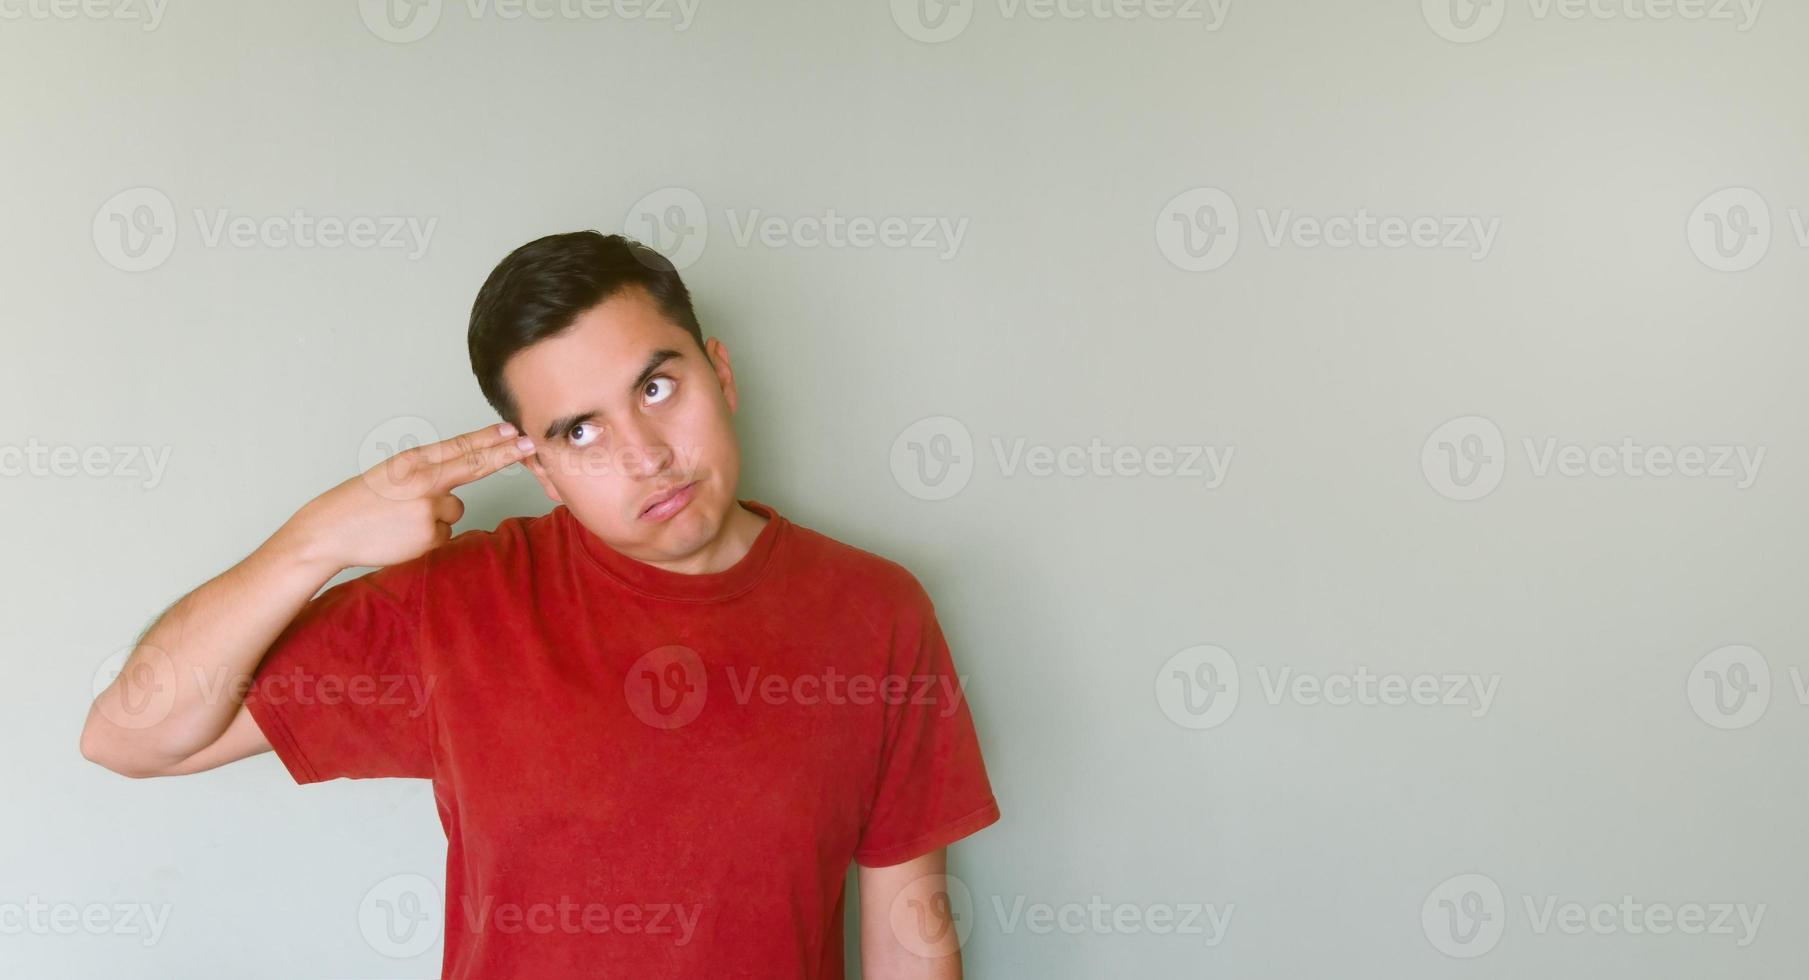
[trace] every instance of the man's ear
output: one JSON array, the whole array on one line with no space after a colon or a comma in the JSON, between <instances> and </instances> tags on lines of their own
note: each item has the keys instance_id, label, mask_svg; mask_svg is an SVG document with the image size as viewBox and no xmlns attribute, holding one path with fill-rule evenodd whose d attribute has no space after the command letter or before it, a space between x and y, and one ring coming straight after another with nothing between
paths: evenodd
<instances>
[{"instance_id":1,"label":"man's ear","mask_svg":"<svg viewBox=\"0 0 1809 980\"><path fill-rule=\"evenodd\" d=\"M719 339L712 337L705 342L704 350L718 380L731 414L737 410L738 398L728 351Z\"/></svg>"},{"instance_id":2,"label":"man's ear","mask_svg":"<svg viewBox=\"0 0 1809 980\"><path fill-rule=\"evenodd\" d=\"M563 503L563 500L555 486L549 478L540 460L540 451L538 447L533 453L520 461L535 478L548 498L557 503Z\"/></svg>"}]
</instances>

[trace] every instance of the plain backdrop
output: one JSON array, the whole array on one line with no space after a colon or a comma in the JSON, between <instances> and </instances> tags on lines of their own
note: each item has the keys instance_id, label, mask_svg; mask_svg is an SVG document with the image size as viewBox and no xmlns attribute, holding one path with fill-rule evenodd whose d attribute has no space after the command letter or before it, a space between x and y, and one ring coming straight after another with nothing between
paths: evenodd
<instances>
[{"instance_id":1,"label":"plain backdrop","mask_svg":"<svg viewBox=\"0 0 1809 980\"><path fill-rule=\"evenodd\" d=\"M153 615L254 548L304 501L371 464L372 452L493 422L467 365L464 326L477 286L508 249L552 231L628 231L673 253L742 385L743 492L809 527L904 563L930 590L965 684L1004 819L953 848L970 977L1798 977L1809 962L1803 826L1809 815L1804 407L1809 10L1684 0L1094 3L1021 0L566 5L296 3L1 1L0 446L5 683L0 685L0 974L24 978L434 978L442 947L396 958L366 936L360 909L399 875L441 882L444 841L425 782L387 779L295 787L273 754L190 778L130 781L81 760L76 739L95 686ZM467 489L463 531L551 506L519 469ZM128 905L167 916L155 938L122 919ZM34 906L94 917L64 930Z\"/></svg>"}]
</instances>

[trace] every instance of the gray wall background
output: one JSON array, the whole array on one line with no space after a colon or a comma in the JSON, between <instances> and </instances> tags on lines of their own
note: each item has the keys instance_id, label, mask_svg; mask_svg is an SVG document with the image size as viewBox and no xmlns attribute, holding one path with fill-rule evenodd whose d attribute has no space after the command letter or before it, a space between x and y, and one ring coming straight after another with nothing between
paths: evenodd
<instances>
[{"instance_id":1,"label":"gray wall background","mask_svg":"<svg viewBox=\"0 0 1809 980\"><path fill-rule=\"evenodd\" d=\"M744 385L745 496L913 568L932 593L970 694L1004 821L954 848L952 870L968 891L966 958L971 977L1788 977L1809 963L1802 826L1808 814L1803 375L1809 10L1686 0L1092 3L1053 8L1027 0L621 6L508 18L506 5L239 4L176 0L158 8L5 0L0 36L7 191L0 195L0 447L5 518L5 709L0 715L0 972L17 977L435 977L441 946L396 958L360 929L360 905L403 875L441 881L444 844L425 783L386 780L294 787L273 755L189 778L130 782L80 760L76 736L95 684L152 615L247 553L308 498L365 467L377 447L491 421L464 359L463 323L480 280L510 247L553 230L628 230L673 251ZM282 230L298 211L309 221L414 222L422 241L296 245ZM463 530L549 506L519 471L469 488ZM828 214L906 221L906 244L808 244ZM97 917L67 934L27 919L33 903ZM1160 475L1165 451L1226 460L1224 471ZM121 922L121 905L168 916L158 934ZM1364 215L1374 238L1342 248L1344 224ZM910 245L937 218L963 234Z\"/></svg>"}]
</instances>

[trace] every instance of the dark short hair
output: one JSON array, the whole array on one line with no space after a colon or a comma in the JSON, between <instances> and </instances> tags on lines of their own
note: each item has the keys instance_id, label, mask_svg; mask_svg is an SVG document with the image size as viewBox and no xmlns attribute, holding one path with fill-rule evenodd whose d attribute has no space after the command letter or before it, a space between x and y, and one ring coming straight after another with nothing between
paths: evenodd
<instances>
[{"instance_id":1,"label":"dark short hair","mask_svg":"<svg viewBox=\"0 0 1809 980\"><path fill-rule=\"evenodd\" d=\"M566 330L582 314L627 289L638 286L646 290L667 319L688 332L702 350L703 338L688 291L669 259L650 247L621 235L582 231L545 236L516 248L495 267L479 291L473 305L468 330L468 349L472 368L485 398L503 420L519 425L518 408L502 379L506 361L523 349Z\"/></svg>"}]
</instances>

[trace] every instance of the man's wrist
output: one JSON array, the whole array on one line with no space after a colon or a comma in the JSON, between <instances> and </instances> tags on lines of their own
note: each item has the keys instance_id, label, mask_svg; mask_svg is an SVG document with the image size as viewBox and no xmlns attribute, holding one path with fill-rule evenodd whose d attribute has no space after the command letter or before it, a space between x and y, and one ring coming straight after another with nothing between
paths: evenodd
<instances>
[{"instance_id":1,"label":"man's wrist","mask_svg":"<svg viewBox=\"0 0 1809 980\"><path fill-rule=\"evenodd\" d=\"M319 536L291 520L278 529L259 549L263 558L278 566L288 568L310 577L318 577L322 583L348 566L340 559L333 555Z\"/></svg>"}]
</instances>

